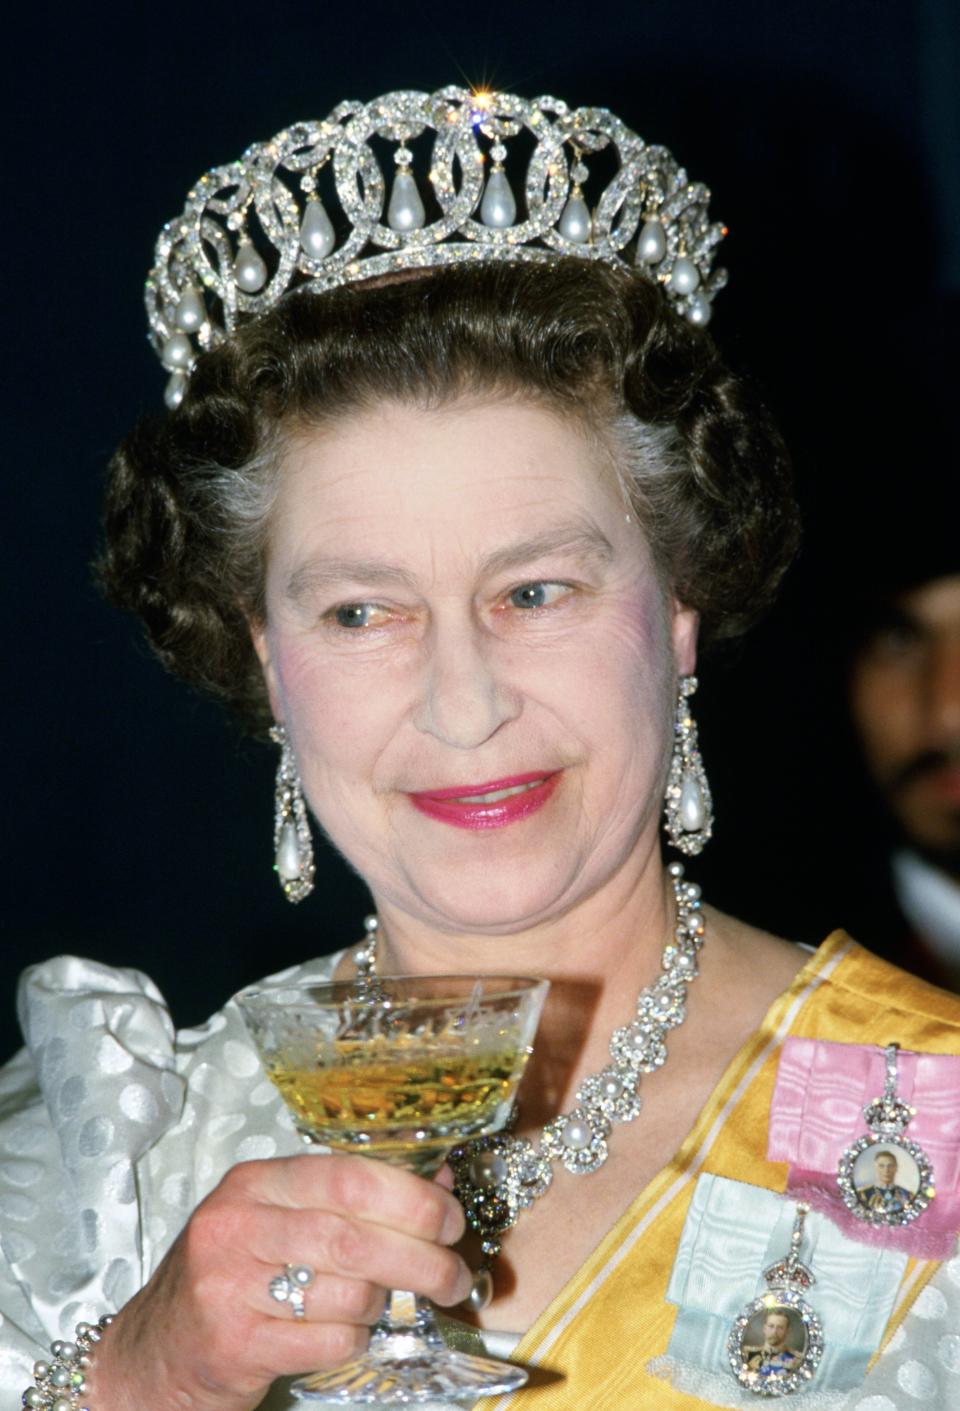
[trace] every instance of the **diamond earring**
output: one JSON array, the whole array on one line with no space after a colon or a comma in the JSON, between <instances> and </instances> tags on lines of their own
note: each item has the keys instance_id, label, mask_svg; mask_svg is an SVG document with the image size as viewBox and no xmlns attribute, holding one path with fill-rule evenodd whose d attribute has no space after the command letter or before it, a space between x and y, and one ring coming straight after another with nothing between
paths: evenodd
<instances>
[{"instance_id":1,"label":"diamond earring","mask_svg":"<svg viewBox=\"0 0 960 1411\"><path fill-rule=\"evenodd\" d=\"M275 869L284 894L293 904L303 900L313 890L315 871L312 842L301 784L292 750L285 727L281 724L271 727L270 738L282 748L276 776L274 833Z\"/></svg>"},{"instance_id":2,"label":"diamond earring","mask_svg":"<svg viewBox=\"0 0 960 1411\"><path fill-rule=\"evenodd\" d=\"M697 742L697 728L687 700L696 691L698 683L696 676L685 676L679 682L674 744L665 796L666 831L673 846L687 855L697 855L712 835L713 811L711 794Z\"/></svg>"}]
</instances>

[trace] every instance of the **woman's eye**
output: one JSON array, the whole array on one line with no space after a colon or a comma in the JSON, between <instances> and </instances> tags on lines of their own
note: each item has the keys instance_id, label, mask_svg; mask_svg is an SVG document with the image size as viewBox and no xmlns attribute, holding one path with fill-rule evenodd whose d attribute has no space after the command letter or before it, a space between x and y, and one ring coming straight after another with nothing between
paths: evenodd
<instances>
[{"instance_id":1,"label":"woman's eye","mask_svg":"<svg viewBox=\"0 0 960 1411\"><path fill-rule=\"evenodd\" d=\"M360 629L375 625L382 612L376 605L367 603L351 603L341 605L332 612L333 619L338 627L348 629Z\"/></svg>"},{"instance_id":2,"label":"woman's eye","mask_svg":"<svg viewBox=\"0 0 960 1411\"><path fill-rule=\"evenodd\" d=\"M509 601L513 607L524 609L535 609L550 606L571 590L567 584L555 582L532 582L520 586L512 591L509 596Z\"/></svg>"}]
</instances>

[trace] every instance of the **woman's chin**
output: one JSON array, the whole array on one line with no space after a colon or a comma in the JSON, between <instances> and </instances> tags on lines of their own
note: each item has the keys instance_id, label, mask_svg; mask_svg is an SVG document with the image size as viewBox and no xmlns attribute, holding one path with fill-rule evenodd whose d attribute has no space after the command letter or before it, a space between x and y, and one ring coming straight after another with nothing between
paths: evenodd
<instances>
[{"instance_id":1,"label":"woman's chin","mask_svg":"<svg viewBox=\"0 0 960 1411\"><path fill-rule=\"evenodd\" d=\"M409 901L401 903L405 910L414 910L427 922L442 929L494 935L517 934L565 912L576 899L576 871L567 864L561 877L557 872L518 863L493 869L490 865L461 866L454 872L439 868L426 875L407 875Z\"/></svg>"}]
</instances>

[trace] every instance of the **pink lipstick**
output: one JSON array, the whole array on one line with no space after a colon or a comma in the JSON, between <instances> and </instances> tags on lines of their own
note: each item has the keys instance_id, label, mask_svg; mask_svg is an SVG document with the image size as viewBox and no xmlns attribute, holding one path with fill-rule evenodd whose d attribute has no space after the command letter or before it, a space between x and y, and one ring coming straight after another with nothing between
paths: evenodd
<instances>
[{"instance_id":1,"label":"pink lipstick","mask_svg":"<svg viewBox=\"0 0 960 1411\"><path fill-rule=\"evenodd\" d=\"M415 808L430 818L469 830L479 830L503 827L527 817L541 808L552 795L560 778L560 771L549 774L526 774L489 782L450 787L407 794Z\"/></svg>"}]
</instances>

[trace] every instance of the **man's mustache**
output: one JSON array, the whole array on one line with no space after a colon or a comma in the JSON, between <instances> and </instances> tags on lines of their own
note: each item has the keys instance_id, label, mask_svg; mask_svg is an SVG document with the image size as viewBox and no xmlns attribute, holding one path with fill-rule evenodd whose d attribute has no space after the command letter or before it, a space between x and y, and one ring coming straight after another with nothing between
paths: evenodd
<instances>
[{"instance_id":1,"label":"man's mustache","mask_svg":"<svg viewBox=\"0 0 960 1411\"><path fill-rule=\"evenodd\" d=\"M960 742L957 745L946 749L932 749L921 752L900 766L887 779L887 789L892 792L898 792L916 780L928 774L937 772L943 769L960 767Z\"/></svg>"}]
</instances>

